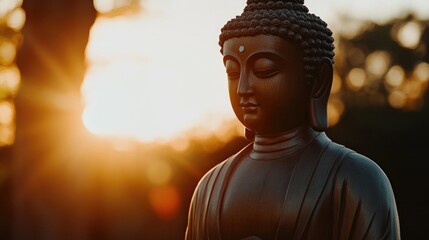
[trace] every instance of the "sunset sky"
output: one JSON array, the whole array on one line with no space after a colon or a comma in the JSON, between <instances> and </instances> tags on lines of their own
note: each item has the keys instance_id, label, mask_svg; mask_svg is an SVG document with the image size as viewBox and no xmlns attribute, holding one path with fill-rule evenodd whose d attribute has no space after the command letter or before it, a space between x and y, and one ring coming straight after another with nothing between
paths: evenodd
<instances>
[{"instance_id":1,"label":"sunset sky","mask_svg":"<svg viewBox=\"0 0 429 240\"><path fill-rule=\"evenodd\" d=\"M155 139L167 139L181 134L192 127L201 126L209 132L218 129L225 119L233 119L233 113L230 109L227 91L227 82L218 43L219 29L231 18L241 13L245 5L245 0L188 0L184 1L164 0L144 0L141 11L110 18L100 17L93 26L87 50L87 56L89 67L82 89L84 98L85 110L82 118L88 130L98 135L112 135L132 138L144 141L151 141ZM366 19L382 22L394 17L399 17L411 11L415 12L421 17L428 17L429 2L425 0L366 0L356 1L334 0L307 0L306 4L312 12L324 19L334 29L341 27L338 16L345 15L353 18ZM99 7L110 1L100 1Z\"/></svg>"}]
</instances>

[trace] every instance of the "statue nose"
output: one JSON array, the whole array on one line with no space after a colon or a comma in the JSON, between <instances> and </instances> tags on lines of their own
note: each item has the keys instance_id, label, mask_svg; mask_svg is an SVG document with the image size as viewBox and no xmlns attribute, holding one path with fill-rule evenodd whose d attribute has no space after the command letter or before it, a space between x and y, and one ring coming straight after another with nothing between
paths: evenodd
<instances>
[{"instance_id":1,"label":"statue nose","mask_svg":"<svg viewBox=\"0 0 429 240\"><path fill-rule=\"evenodd\" d=\"M254 94L254 89L250 86L249 81L249 79L245 76L242 75L239 80L239 86L238 84L237 94L240 96L244 97L249 96Z\"/></svg>"}]
</instances>

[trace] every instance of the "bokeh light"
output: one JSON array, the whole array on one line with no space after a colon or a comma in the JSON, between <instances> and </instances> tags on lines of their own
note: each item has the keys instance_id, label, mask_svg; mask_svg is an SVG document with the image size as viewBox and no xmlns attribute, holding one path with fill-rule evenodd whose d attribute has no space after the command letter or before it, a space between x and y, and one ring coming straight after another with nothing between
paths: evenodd
<instances>
[{"instance_id":1,"label":"bokeh light","mask_svg":"<svg viewBox=\"0 0 429 240\"><path fill-rule=\"evenodd\" d=\"M418 63L415 67L411 75L408 78L404 69L398 65L392 66L386 75L385 82L386 89L390 92L388 99L390 105L395 108L406 110L418 110L422 107L423 103L423 98L427 90L427 79L429 79L428 71L426 63Z\"/></svg>"},{"instance_id":2,"label":"bokeh light","mask_svg":"<svg viewBox=\"0 0 429 240\"><path fill-rule=\"evenodd\" d=\"M407 82L406 83L404 87L404 91L409 98L414 99L419 99L422 94L423 90L421 84L421 82L412 80Z\"/></svg>"},{"instance_id":3,"label":"bokeh light","mask_svg":"<svg viewBox=\"0 0 429 240\"><path fill-rule=\"evenodd\" d=\"M19 31L24 26L25 20L25 13L23 9L21 8L17 8L14 10L8 15L7 20L7 26L16 31Z\"/></svg>"},{"instance_id":4,"label":"bokeh light","mask_svg":"<svg viewBox=\"0 0 429 240\"><path fill-rule=\"evenodd\" d=\"M94 0L94 6L96 10L100 13L108 13L114 10L130 6L133 2L137 2L133 0Z\"/></svg>"},{"instance_id":5,"label":"bokeh light","mask_svg":"<svg viewBox=\"0 0 429 240\"><path fill-rule=\"evenodd\" d=\"M402 67L397 65L391 67L386 75L385 80L385 81L388 86L388 88L391 87L398 87L402 85L405 79L405 73Z\"/></svg>"},{"instance_id":6,"label":"bokeh light","mask_svg":"<svg viewBox=\"0 0 429 240\"><path fill-rule=\"evenodd\" d=\"M3 18L9 13L18 7L19 7L22 5L22 1L24 0L4 0L0 1L0 18Z\"/></svg>"},{"instance_id":7,"label":"bokeh light","mask_svg":"<svg viewBox=\"0 0 429 240\"><path fill-rule=\"evenodd\" d=\"M340 120L345 110L345 108L344 104L339 98L333 97L332 99L331 97L328 103L328 125L331 127L337 125Z\"/></svg>"},{"instance_id":8,"label":"bokeh light","mask_svg":"<svg viewBox=\"0 0 429 240\"><path fill-rule=\"evenodd\" d=\"M425 62L420 62L422 63L417 64L413 72L413 73L418 80L424 82L425 82L429 81L429 64Z\"/></svg>"},{"instance_id":9,"label":"bokeh light","mask_svg":"<svg viewBox=\"0 0 429 240\"><path fill-rule=\"evenodd\" d=\"M419 44L422 32L422 27L419 23L412 21L410 21L404 25L398 30L397 35L397 41L404 47L408 48L413 49L417 48L418 44Z\"/></svg>"},{"instance_id":10,"label":"bokeh light","mask_svg":"<svg viewBox=\"0 0 429 240\"><path fill-rule=\"evenodd\" d=\"M115 0L94 0L94 6L99 13L100 11L100 13L112 11L115 7Z\"/></svg>"},{"instance_id":11,"label":"bokeh light","mask_svg":"<svg viewBox=\"0 0 429 240\"><path fill-rule=\"evenodd\" d=\"M170 185L165 185L167 186L160 187L153 189L150 193L150 203L152 207L158 216L159 217L166 220L171 220L176 216L181 204L181 199L179 193L175 187Z\"/></svg>"},{"instance_id":12,"label":"bokeh light","mask_svg":"<svg viewBox=\"0 0 429 240\"><path fill-rule=\"evenodd\" d=\"M384 74L385 74L390 64L390 54L384 51L375 51L367 56L366 61L366 68L368 72L379 78L380 77Z\"/></svg>"},{"instance_id":13,"label":"bokeh light","mask_svg":"<svg viewBox=\"0 0 429 240\"><path fill-rule=\"evenodd\" d=\"M353 27L360 30L350 38L348 34L350 30L341 25L337 34L336 73L346 87L337 93L337 85L334 79L333 92L344 104L346 108L357 106L362 107L379 107L390 106L401 111L418 111L424 107L425 96L428 89L429 71L429 66L427 62L427 30L429 26L429 21L418 18L411 13L400 19L393 19L388 22L378 23L366 21L357 21L353 24L361 25ZM350 21L349 17L345 17L346 21Z\"/></svg>"},{"instance_id":14,"label":"bokeh light","mask_svg":"<svg viewBox=\"0 0 429 240\"><path fill-rule=\"evenodd\" d=\"M402 108L406 105L407 97L403 92L396 90L392 92L391 92L388 99L391 106L392 106L395 108L401 109Z\"/></svg>"},{"instance_id":15,"label":"bokeh light","mask_svg":"<svg viewBox=\"0 0 429 240\"><path fill-rule=\"evenodd\" d=\"M20 85L21 75L19 70L15 63L17 51L20 43L20 32L25 22L25 11L21 8L22 0L6 0L4 1L0 1L0 32L2 33L0 37L0 147L12 145L15 140L15 109L13 100L17 93Z\"/></svg>"},{"instance_id":16,"label":"bokeh light","mask_svg":"<svg viewBox=\"0 0 429 240\"><path fill-rule=\"evenodd\" d=\"M0 103L0 125L8 125L12 124L14 119L15 111L14 105L11 102L5 101L1 102Z\"/></svg>"},{"instance_id":17,"label":"bokeh light","mask_svg":"<svg viewBox=\"0 0 429 240\"><path fill-rule=\"evenodd\" d=\"M165 161L161 159L153 159L153 160L149 162L147 167L144 169L146 173L146 175L149 181L154 185L162 185L167 184L171 180L172 174L172 169L168 162Z\"/></svg>"},{"instance_id":18,"label":"bokeh light","mask_svg":"<svg viewBox=\"0 0 429 240\"><path fill-rule=\"evenodd\" d=\"M4 65L8 65L12 63L15 59L16 53L16 46L11 42L7 40L4 40L0 39L0 64Z\"/></svg>"},{"instance_id":19,"label":"bokeh light","mask_svg":"<svg viewBox=\"0 0 429 240\"><path fill-rule=\"evenodd\" d=\"M353 68L349 73L347 77L347 85L349 88L350 89L354 91L358 91L365 85L366 81L367 78L366 73L363 69L359 68Z\"/></svg>"},{"instance_id":20,"label":"bokeh light","mask_svg":"<svg viewBox=\"0 0 429 240\"><path fill-rule=\"evenodd\" d=\"M15 108L13 103L9 101L0 101L0 147L3 146L11 145L14 143L15 137L15 125L14 121L15 115Z\"/></svg>"},{"instance_id":21,"label":"bokeh light","mask_svg":"<svg viewBox=\"0 0 429 240\"><path fill-rule=\"evenodd\" d=\"M14 96L17 92L19 87L20 81L21 76L20 75L19 69L15 66L10 66L8 67L0 67L0 98L4 98L8 96Z\"/></svg>"}]
</instances>

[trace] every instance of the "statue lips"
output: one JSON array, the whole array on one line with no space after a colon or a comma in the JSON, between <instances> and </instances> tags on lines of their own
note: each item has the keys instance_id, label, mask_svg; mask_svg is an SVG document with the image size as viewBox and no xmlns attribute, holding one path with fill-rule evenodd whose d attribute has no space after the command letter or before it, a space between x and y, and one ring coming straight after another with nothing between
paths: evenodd
<instances>
[{"instance_id":1,"label":"statue lips","mask_svg":"<svg viewBox=\"0 0 429 240\"><path fill-rule=\"evenodd\" d=\"M255 103L256 102L245 101L241 101L240 104L241 108L245 114L255 113L258 109L259 108L259 104Z\"/></svg>"}]
</instances>

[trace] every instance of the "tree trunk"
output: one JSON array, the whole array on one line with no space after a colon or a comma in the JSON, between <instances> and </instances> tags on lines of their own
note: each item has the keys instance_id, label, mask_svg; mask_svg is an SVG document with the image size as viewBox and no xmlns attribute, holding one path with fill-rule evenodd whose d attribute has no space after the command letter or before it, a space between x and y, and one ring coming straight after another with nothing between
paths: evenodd
<instances>
[{"instance_id":1,"label":"tree trunk","mask_svg":"<svg viewBox=\"0 0 429 240\"><path fill-rule=\"evenodd\" d=\"M12 183L12 239L89 239L91 234L87 231L83 207L79 202L80 197L73 188L78 180L70 174L74 160L78 159L79 140L84 133L80 118L81 112L80 87L85 73L85 50L89 35L89 31L95 19L96 15L92 0L24 0L23 7L26 12L26 23L23 29L24 41L21 47L17 60L22 76L22 84L16 100L16 142L14 148L14 159L12 165L13 176Z\"/></svg>"}]
</instances>

